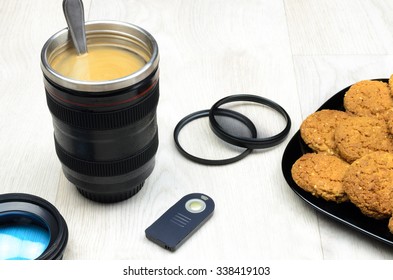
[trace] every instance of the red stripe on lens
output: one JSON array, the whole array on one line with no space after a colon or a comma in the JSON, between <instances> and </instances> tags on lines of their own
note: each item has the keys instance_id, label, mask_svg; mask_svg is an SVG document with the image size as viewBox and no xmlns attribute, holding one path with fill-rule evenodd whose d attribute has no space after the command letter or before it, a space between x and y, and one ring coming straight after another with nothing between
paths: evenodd
<instances>
[{"instance_id":1,"label":"red stripe on lens","mask_svg":"<svg viewBox=\"0 0 393 280\"><path fill-rule=\"evenodd\" d=\"M131 102L145 95L157 84L158 80L155 80L149 87L142 92L137 95L127 99L112 103L103 103L85 104L71 101L63 98L54 93L47 88L47 90L51 96L65 103L81 107L108 107L115 106Z\"/></svg>"}]
</instances>

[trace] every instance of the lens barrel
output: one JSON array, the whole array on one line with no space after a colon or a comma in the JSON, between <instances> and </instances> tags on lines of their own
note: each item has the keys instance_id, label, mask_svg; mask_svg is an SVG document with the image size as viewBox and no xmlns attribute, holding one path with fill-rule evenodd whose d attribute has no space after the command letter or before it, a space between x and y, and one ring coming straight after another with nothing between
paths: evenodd
<instances>
[{"instance_id":1,"label":"lens barrel","mask_svg":"<svg viewBox=\"0 0 393 280\"><path fill-rule=\"evenodd\" d=\"M68 228L64 219L56 208L50 203L42 198L30 194L18 193L10 193L0 195L0 226L13 228L14 226L21 225L35 225L38 227L43 229L49 233L49 239L46 247L41 254L34 259L38 260L59 260L63 258L63 254L67 245L68 239ZM6 247L13 245L11 241L11 244L0 244L5 247L0 247L3 253L6 251ZM22 248L11 248L11 251L17 251ZM25 242L24 245L29 246L33 242ZM16 237L10 236L11 240L15 241ZM33 253L28 250L27 255Z\"/></svg>"},{"instance_id":2,"label":"lens barrel","mask_svg":"<svg viewBox=\"0 0 393 280\"><path fill-rule=\"evenodd\" d=\"M87 36L88 43L97 43L121 45L145 58L147 64L136 72L125 77L105 82L93 82L73 80L61 76L50 67L50 59L61 49L66 49L71 43L67 35L67 29L56 34L44 45L41 57L41 65L43 70L47 104L53 118L55 148L57 155L62 164L63 171L67 179L74 184L82 195L94 201L109 203L121 201L129 198L138 192L142 187L147 177L152 173L155 163L155 157L158 147L158 134L156 112L159 96L159 90L158 47L153 37L145 31L133 25L115 22L92 22L86 24Z\"/></svg>"}]
</instances>

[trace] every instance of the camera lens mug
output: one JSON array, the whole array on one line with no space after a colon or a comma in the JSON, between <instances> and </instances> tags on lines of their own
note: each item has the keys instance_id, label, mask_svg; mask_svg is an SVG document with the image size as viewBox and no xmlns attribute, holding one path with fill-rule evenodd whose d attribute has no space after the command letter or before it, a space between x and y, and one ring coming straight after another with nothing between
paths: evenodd
<instances>
[{"instance_id":1,"label":"camera lens mug","mask_svg":"<svg viewBox=\"0 0 393 280\"><path fill-rule=\"evenodd\" d=\"M47 104L53 120L55 149L62 166L63 172L68 180L74 184L82 195L94 201L109 203L128 199L139 191L153 170L155 163L155 157L158 147L158 134L156 112L159 96L159 56L157 42L148 32L132 24L112 21L95 21L86 23L86 37L90 55L107 48L134 55L142 64L136 71L121 77L98 80L64 74L54 69L60 65L56 60L69 56L76 55L67 29L63 29L51 37L44 45L41 54L41 68L43 72ZM110 76L113 67L102 70L104 77ZM98 65L91 65L91 70L97 70L100 66L99 61ZM117 55L107 55L109 60L117 59Z\"/></svg>"}]
</instances>

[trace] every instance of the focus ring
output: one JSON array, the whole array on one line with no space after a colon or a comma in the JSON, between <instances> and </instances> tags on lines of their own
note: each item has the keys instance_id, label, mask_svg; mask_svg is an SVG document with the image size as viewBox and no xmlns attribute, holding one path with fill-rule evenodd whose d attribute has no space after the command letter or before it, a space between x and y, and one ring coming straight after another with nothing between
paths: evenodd
<instances>
[{"instance_id":1,"label":"focus ring","mask_svg":"<svg viewBox=\"0 0 393 280\"><path fill-rule=\"evenodd\" d=\"M159 88L158 82L154 89L146 97L136 104L121 110L106 112L102 112L80 111L69 108L61 104L53 99L50 94L46 90L47 104L49 109L52 114L61 121L67 124L84 129L100 129L100 130L121 128L140 120L153 111L155 111L159 98Z\"/></svg>"},{"instance_id":2,"label":"focus ring","mask_svg":"<svg viewBox=\"0 0 393 280\"><path fill-rule=\"evenodd\" d=\"M71 155L62 148L55 138L55 146L57 155L60 161L66 166L72 170L79 173L90 176L104 177L105 176L116 176L128 173L140 167L146 163L156 154L158 147L158 133L156 133L154 137L144 149L138 153L135 154L130 157L120 160L114 161L96 162L83 160L75 157Z\"/></svg>"}]
</instances>

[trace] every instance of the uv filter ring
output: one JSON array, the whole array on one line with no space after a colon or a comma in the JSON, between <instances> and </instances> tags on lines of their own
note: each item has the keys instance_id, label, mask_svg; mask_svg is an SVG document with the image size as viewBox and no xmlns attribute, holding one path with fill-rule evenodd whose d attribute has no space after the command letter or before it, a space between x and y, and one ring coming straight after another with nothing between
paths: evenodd
<instances>
[{"instance_id":1,"label":"uv filter ring","mask_svg":"<svg viewBox=\"0 0 393 280\"><path fill-rule=\"evenodd\" d=\"M212 130L218 137L227 142L233 145L245 148L252 149L263 149L272 147L279 144L285 139L289 132L291 127L291 120L287 112L278 104L273 101L263 97L255 95L247 94L238 94L225 97L215 103L211 108L209 114L209 118L210 126ZM225 104L233 102L251 102L258 103L264 105L273 109L279 113L283 116L286 122L284 129L280 132L272 136L262 138L252 137L242 137L233 135L226 131L216 120L215 116L217 116L220 108L219 107Z\"/></svg>"},{"instance_id":2,"label":"uv filter ring","mask_svg":"<svg viewBox=\"0 0 393 280\"><path fill-rule=\"evenodd\" d=\"M190 114L185 117L179 121L174 130L174 138L175 144L179 152L185 157L190 160L200 164L209 165L224 165L233 163L238 161L242 159L251 153L252 149L246 148L243 152L236 156L230 158L220 159L207 159L195 156L186 151L181 145L179 141L179 136L181 129L191 122L198 119L205 117L209 117L209 110L202 110ZM257 131L255 125L245 116L237 112L229 110L223 109L217 109L215 115L227 117L237 120L242 123L248 128L250 132L252 137L257 137Z\"/></svg>"},{"instance_id":3,"label":"uv filter ring","mask_svg":"<svg viewBox=\"0 0 393 280\"><path fill-rule=\"evenodd\" d=\"M64 219L56 208L50 203L44 199L30 194L20 193L9 193L0 195L0 228L5 229L13 229L21 225L32 225L48 232L48 241L46 246L39 255L33 258L16 258L19 259L50 260L58 260L62 259L68 240L68 228ZM16 236L11 236L11 240L15 240ZM9 235L9 230L5 232ZM22 242L18 244L26 244ZM27 244L31 243L29 240Z\"/></svg>"}]
</instances>

